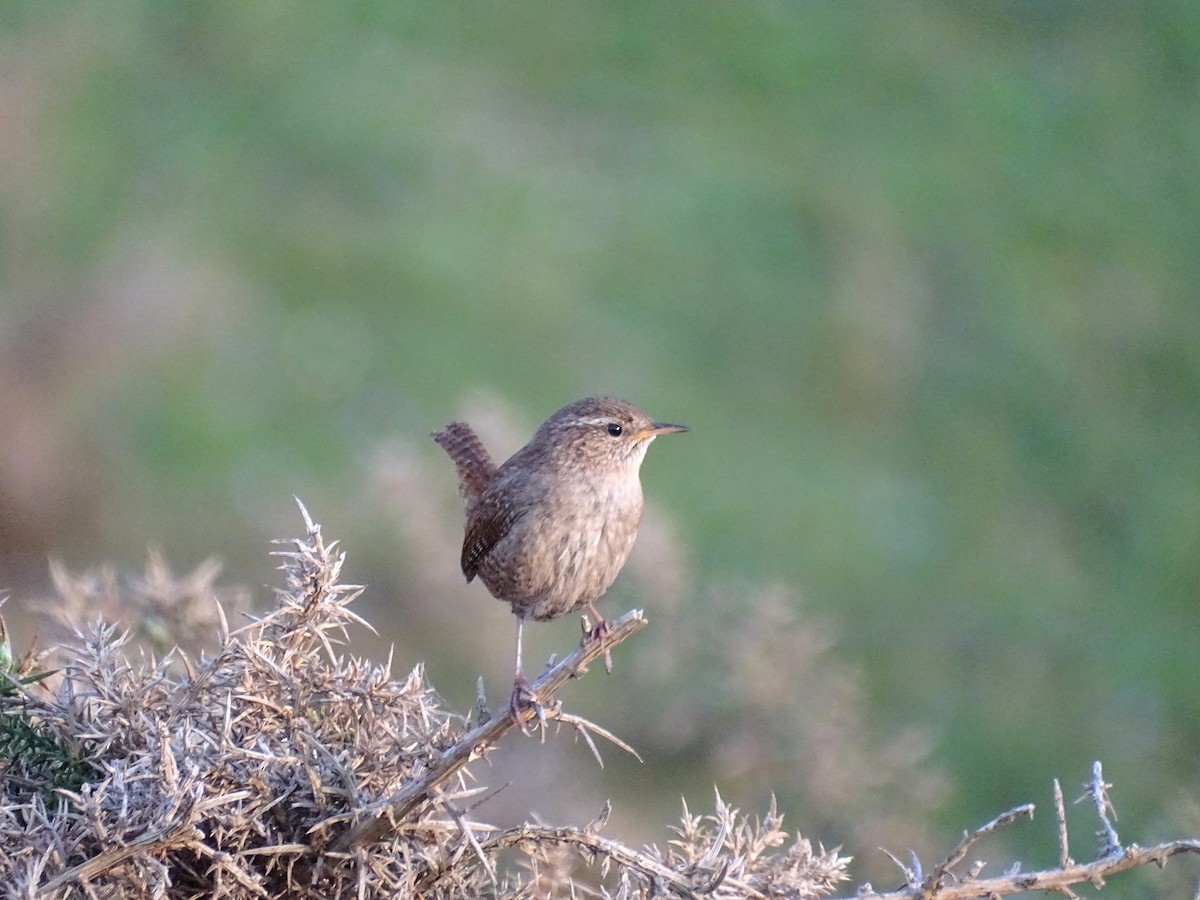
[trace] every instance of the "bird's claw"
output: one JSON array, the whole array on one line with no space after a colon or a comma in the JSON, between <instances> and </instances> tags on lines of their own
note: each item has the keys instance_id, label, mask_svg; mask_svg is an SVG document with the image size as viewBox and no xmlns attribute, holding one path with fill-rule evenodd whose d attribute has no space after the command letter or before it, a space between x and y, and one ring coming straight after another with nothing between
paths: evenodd
<instances>
[{"instance_id":1,"label":"bird's claw","mask_svg":"<svg viewBox=\"0 0 1200 900\"><path fill-rule=\"evenodd\" d=\"M599 641L603 645L610 630L606 620L598 616L595 625L591 625L586 614L581 621L584 643L590 640ZM605 673L612 674L613 666L610 647L603 646Z\"/></svg>"},{"instance_id":2,"label":"bird's claw","mask_svg":"<svg viewBox=\"0 0 1200 900\"><path fill-rule=\"evenodd\" d=\"M527 679L519 674L515 681L509 703L511 714L523 734L529 735L528 722L536 719L540 727L545 725L546 715L545 709ZM534 713L531 717L525 714L530 710Z\"/></svg>"}]
</instances>

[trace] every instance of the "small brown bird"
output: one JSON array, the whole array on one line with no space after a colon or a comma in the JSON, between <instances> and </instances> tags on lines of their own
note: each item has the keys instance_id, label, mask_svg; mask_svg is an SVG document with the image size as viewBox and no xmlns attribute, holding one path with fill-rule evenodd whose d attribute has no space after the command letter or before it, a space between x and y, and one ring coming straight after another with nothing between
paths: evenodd
<instances>
[{"instance_id":1,"label":"small brown bird","mask_svg":"<svg viewBox=\"0 0 1200 900\"><path fill-rule=\"evenodd\" d=\"M511 704L518 721L521 699L532 696L522 672L521 648L524 619L549 620L586 607L595 623L590 635L602 640L607 625L593 604L613 583L632 549L642 517L643 499L638 470L649 445L657 435L689 430L684 426L653 421L629 402L609 397L590 397L569 404L547 418L526 445L497 467L470 425L454 422L432 436L456 464L466 511L466 525L460 565L469 583L477 574L495 598L508 602L518 619L516 677Z\"/></svg>"}]
</instances>

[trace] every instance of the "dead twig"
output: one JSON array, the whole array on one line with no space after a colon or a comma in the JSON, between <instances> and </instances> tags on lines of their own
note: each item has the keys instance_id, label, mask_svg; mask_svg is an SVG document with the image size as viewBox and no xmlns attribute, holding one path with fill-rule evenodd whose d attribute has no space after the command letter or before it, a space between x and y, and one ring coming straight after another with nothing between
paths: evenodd
<instances>
[{"instance_id":1,"label":"dead twig","mask_svg":"<svg viewBox=\"0 0 1200 900\"><path fill-rule=\"evenodd\" d=\"M960 878L951 870L965 858L969 849L983 837L1034 812L1033 803L1009 810L963 838L925 880L920 880L921 865L914 857L912 868L902 864L892 854L888 854L904 872L906 885L902 890L878 893L869 885L861 886L853 900L965 900L1039 891L1060 893L1069 898L1077 897L1070 886L1087 883L1098 889L1114 874L1148 864L1163 866L1168 858L1182 854L1200 854L1200 839L1181 839L1142 849L1135 844L1123 847L1111 822L1117 816L1107 792L1111 786L1103 780L1101 763L1095 761L1090 779L1080 800L1091 799L1101 824L1099 856L1094 861L1080 864L1071 859L1060 783L1054 780L1054 795L1058 829L1060 866L1055 869L1022 873L1020 863L1015 863L1001 876L984 879L978 877L985 863L977 862Z\"/></svg>"},{"instance_id":2,"label":"dead twig","mask_svg":"<svg viewBox=\"0 0 1200 900\"><path fill-rule=\"evenodd\" d=\"M1070 857L1068 833L1067 829L1063 794L1059 779L1055 778L1053 783L1056 818L1058 829L1060 856L1059 854L1059 867L1064 869L1074 864L1074 860Z\"/></svg>"},{"instance_id":3,"label":"dead twig","mask_svg":"<svg viewBox=\"0 0 1200 900\"><path fill-rule=\"evenodd\" d=\"M374 816L353 826L334 842L331 848L333 852L344 852L360 845L377 841L391 831L415 809L431 797L432 792L519 724L512 711L505 706L497 715L474 728L443 753L425 772L396 792ZM632 610L610 624L603 641L589 640L538 678L532 686L532 692L544 702L549 701L572 678L580 676L589 664L645 626L646 621L641 610ZM574 719L570 724L579 725Z\"/></svg>"},{"instance_id":4,"label":"dead twig","mask_svg":"<svg viewBox=\"0 0 1200 900\"><path fill-rule=\"evenodd\" d=\"M1116 814L1107 792L1112 785L1104 782L1101 761L1094 761L1091 781L1084 786L1085 792L1080 801L1090 797L1094 804L1101 828L1097 835L1100 839L1099 856L1104 858L1121 852L1121 844L1117 833L1109 818L1116 819Z\"/></svg>"},{"instance_id":5,"label":"dead twig","mask_svg":"<svg viewBox=\"0 0 1200 900\"><path fill-rule=\"evenodd\" d=\"M918 898L937 896L938 900L969 900L973 898L987 898L1036 891L1052 891L1071 895L1070 886L1085 883L1100 887L1108 877L1127 870L1150 864L1161 866L1171 857L1188 853L1200 854L1200 839L1183 839L1163 843L1147 849L1132 845L1119 854L1088 863L1029 873L1011 872L994 878L966 880L959 883L942 887L933 895L910 889L879 893L869 888L854 895L853 900L914 900Z\"/></svg>"},{"instance_id":6,"label":"dead twig","mask_svg":"<svg viewBox=\"0 0 1200 900\"><path fill-rule=\"evenodd\" d=\"M927 898L939 896L946 879L953 867L963 860L972 846L984 837L1002 827L1012 823L1025 816L1032 819L1035 809L1034 804L1025 804L1003 813L971 833L965 833L961 840L942 862L938 864L922 884L919 896Z\"/></svg>"}]
</instances>

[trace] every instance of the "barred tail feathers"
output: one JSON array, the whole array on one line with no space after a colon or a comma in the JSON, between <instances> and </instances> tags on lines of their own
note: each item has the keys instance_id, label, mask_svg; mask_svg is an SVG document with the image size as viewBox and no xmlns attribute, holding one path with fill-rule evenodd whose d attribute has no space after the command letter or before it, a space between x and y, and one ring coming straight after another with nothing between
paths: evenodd
<instances>
[{"instance_id":1,"label":"barred tail feathers","mask_svg":"<svg viewBox=\"0 0 1200 900\"><path fill-rule=\"evenodd\" d=\"M497 468L478 436L470 426L462 422L453 422L431 436L441 446L454 462L458 472L460 493L468 503L478 499Z\"/></svg>"}]
</instances>

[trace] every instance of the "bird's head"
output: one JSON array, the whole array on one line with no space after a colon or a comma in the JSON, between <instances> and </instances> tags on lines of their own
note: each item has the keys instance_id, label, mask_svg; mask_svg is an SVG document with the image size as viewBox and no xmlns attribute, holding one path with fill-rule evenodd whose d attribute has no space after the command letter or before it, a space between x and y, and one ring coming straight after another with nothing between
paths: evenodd
<instances>
[{"instance_id":1,"label":"bird's head","mask_svg":"<svg viewBox=\"0 0 1200 900\"><path fill-rule=\"evenodd\" d=\"M620 470L639 466L650 444L657 435L689 431L686 426L655 421L635 406L623 400L610 397L589 397L569 404L551 415L538 430L535 440L552 449L558 463L581 466L597 472Z\"/></svg>"}]
</instances>

